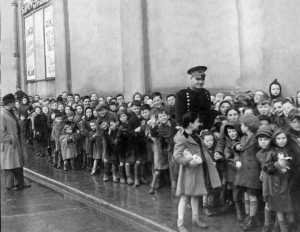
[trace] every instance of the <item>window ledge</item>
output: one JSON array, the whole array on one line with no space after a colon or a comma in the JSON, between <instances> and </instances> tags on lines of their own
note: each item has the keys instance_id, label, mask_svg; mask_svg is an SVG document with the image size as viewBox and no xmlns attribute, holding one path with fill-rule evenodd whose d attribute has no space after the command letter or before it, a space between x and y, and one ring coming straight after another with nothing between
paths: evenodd
<instances>
[{"instance_id":1,"label":"window ledge","mask_svg":"<svg viewBox=\"0 0 300 232\"><path fill-rule=\"evenodd\" d=\"M32 80L28 80L25 82L30 83L40 82L49 81L54 81L55 79L55 77L51 77L51 78L42 79Z\"/></svg>"}]
</instances>

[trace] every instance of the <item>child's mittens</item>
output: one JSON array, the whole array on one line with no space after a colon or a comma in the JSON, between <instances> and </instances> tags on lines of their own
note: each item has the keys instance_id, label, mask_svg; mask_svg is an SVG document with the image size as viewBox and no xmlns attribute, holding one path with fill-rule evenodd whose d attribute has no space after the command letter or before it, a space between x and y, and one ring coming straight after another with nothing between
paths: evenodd
<instances>
[{"instance_id":1,"label":"child's mittens","mask_svg":"<svg viewBox=\"0 0 300 232\"><path fill-rule=\"evenodd\" d=\"M215 152L214 154L214 158L215 160L219 160L223 159L223 157L219 152Z\"/></svg>"},{"instance_id":2,"label":"child's mittens","mask_svg":"<svg viewBox=\"0 0 300 232\"><path fill-rule=\"evenodd\" d=\"M201 164L202 164L203 161L201 157L195 154L193 155L193 159L196 163Z\"/></svg>"},{"instance_id":3,"label":"child's mittens","mask_svg":"<svg viewBox=\"0 0 300 232\"><path fill-rule=\"evenodd\" d=\"M238 170L239 169L242 167L242 162L240 160L236 160L235 162L235 166Z\"/></svg>"},{"instance_id":4,"label":"child's mittens","mask_svg":"<svg viewBox=\"0 0 300 232\"><path fill-rule=\"evenodd\" d=\"M237 143L233 145L233 147L236 152L240 152L242 150L242 146L241 143Z\"/></svg>"},{"instance_id":5,"label":"child's mittens","mask_svg":"<svg viewBox=\"0 0 300 232\"><path fill-rule=\"evenodd\" d=\"M100 127L101 129L106 130L108 127L108 123L105 121L103 121L100 125Z\"/></svg>"},{"instance_id":6,"label":"child's mittens","mask_svg":"<svg viewBox=\"0 0 300 232\"><path fill-rule=\"evenodd\" d=\"M183 151L183 156L188 159L193 159L193 156L191 152L186 149Z\"/></svg>"},{"instance_id":7,"label":"child's mittens","mask_svg":"<svg viewBox=\"0 0 300 232\"><path fill-rule=\"evenodd\" d=\"M195 159L191 159L189 163L189 164L191 167L195 167L199 165L200 164L199 161L198 161Z\"/></svg>"},{"instance_id":8,"label":"child's mittens","mask_svg":"<svg viewBox=\"0 0 300 232\"><path fill-rule=\"evenodd\" d=\"M286 173L290 168L289 166L289 162L287 162L293 158L289 157L286 157L283 153L279 153L277 156L278 159L276 163L275 162L275 167L277 167L282 173Z\"/></svg>"},{"instance_id":9,"label":"child's mittens","mask_svg":"<svg viewBox=\"0 0 300 232\"><path fill-rule=\"evenodd\" d=\"M136 127L134 131L137 133L139 133L141 131L141 127L137 127L137 129Z\"/></svg>"},{"instance_id":10,"label":"child's mittens","mask_svg":"<svg viewBox=\"0 0 300 232\"><path fill-rule=\"evenodd\" d=\"M262 183L263 179L263 172L261 171L260 174L259 179Z\"/></svg>"}]
</instances>

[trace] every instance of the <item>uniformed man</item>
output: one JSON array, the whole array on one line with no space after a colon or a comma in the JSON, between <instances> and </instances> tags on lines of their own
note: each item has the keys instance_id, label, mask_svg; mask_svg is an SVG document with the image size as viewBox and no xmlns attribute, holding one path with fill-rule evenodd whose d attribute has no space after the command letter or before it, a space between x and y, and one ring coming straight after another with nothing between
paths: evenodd
<instances>
[{"instance_id":1,"label":"uniformed man","mask_svg":"<svg viewBox=\"0 0 300 232\"><path fill-rule=\"evenodd\" d=\"M202 125L200 129L208 129L212 126L213 122L213 115L211 111L211 103L210 92L206 89L204 87L205 80L206 76L205 71L206 73L207 67L205 66L197 66L189 69L187 72L190 76L190 87L180 90L176 95L176 120L179 126L181 125L182 121L182 116L187 112L196 112L199 116L200 122L202 122Z\"/></svg>"}]
</instances>

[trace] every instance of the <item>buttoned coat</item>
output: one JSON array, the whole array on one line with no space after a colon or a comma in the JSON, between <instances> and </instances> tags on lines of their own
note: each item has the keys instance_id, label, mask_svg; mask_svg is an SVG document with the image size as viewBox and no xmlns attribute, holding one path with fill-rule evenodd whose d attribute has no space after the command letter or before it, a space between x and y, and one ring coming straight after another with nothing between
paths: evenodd
<instances>
[{"instance_id":1,"label":"buttoned coat","mask_svg":"<svg viewBox=\"0 0 300 232\"><path fill-rule=\"evenodd\" d=\"M22 148L21 137L18 133L18 122L8 110L4 108L0 108L0 147L1 151L0 156L0 163L1 169L5 170L18 168L22 167L24 162L23 157L23 152Z\"/></svg>"},{"instance_id":2,"label":"buttoned coat","mask_svg":"<svg viewBox=\"0 0 300 232\"><path fill-rule=\"evenodd\" d=\"M178 178L176 193L177 196L183 195L190 196L201 196L207 194L208 190L205 184L205 180L203 168L203 165L201 164L195 167L191 167L189 164L192 158L184 155L184 150L187 149L191 153L197 155L201 158L201 150L199 144L190 136L185 134L184 132L178 131L174 138L175 146L173 155L176 162L180 164ZM208 174L209 174L210 182L212 188L216 188L221 186L221 182L216 168L212 159L208 153L204 151L204 155L207 162Z\"/></svg>"},{"instance_id":3,"label":"buttoned coat","mask_svg":"<svg viewBox=\"0 0 300 232\"><path fill-rule=\"evenodd\" d=\"M259 150L259 149L255 135L250 136L252 137L248 138L244 135L241 139L242 150L237 155L239 158L242 164L241 168L237 169L236 177L235 181L235 185L253 189L261 189L261 183L259 178L261 169L260 166L259 160L257 159L256 155Z\"/></svg>"},{"instance_id":4,"label":"buttoned coat","mask_svg":"<svg viewBox=\"0 0 300 232\"><path fill-rule=\"evenodd\" d=\"M212 125L214 118L214 116L211 110L211 102L210 95L209 91L204 88L198 89L199 90L194 90L190 88L186 88L179 91L176 95L176 102L175 109L176 121L180 126L182 123L182 117L185 113L189 112L193 112L197 114L198 115L200 120L203 124L202 128L210 128Z\"/></svg>"}]
</instances>

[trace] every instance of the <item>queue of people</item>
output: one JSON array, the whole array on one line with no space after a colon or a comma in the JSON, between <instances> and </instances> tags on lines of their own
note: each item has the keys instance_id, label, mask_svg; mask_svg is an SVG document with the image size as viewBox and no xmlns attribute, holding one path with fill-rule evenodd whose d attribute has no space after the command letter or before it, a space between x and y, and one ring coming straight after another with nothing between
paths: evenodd
<instances>
[{"instance_id":1,"label":"queue of people","mask_svg":"<svg viewBox=\"0 0 300 232\"><path fill-rule=\"evenodd\" d=\"M269 93L259 90L233 94L217 93L211 96L209 92L202 87L206 67L202 66L188 71L193 86L199 85L200 92L191 87L164 97L159 91L146 96L135 92L128 103L122 94L105 97L99 96L95 93L84 96L65 92L55 98L44 98L17 93L14 100L3 97L3 105L1 113L0 141L1 145L1 167L10 175L16 174L17 184L8 183L7 188L27 186L18 178L18 172L10 171L23 166L22 159L10 154L23 146L33 146L35 153L30 155L45 159L54 168L60 169L70 176L73 170L86 170L92 175L100 175L103 180L137 187L143 184L149 184L149 194L159 194L159 188L163 185L169 186L179 198L177 226L179 231L183 232L187 231L184 225L184 215L187 204L191 204L193 224L201 228L208 228L207 222L199 215L199 205L203 206L203 212L208 216L213 216L234 208L242 230L247 231L254 229L262 223L258 215L260 209L264 210L263 231L271 231L276 228L283 232L299 230L300 190L300 113L299 109L300 93L295 97L283 97L280 83L276 79L270 84ZM16 164L12 166L7 163L12 156ZM197 113L192 109L197 106Z\"/></svg>"}]
</instances>

